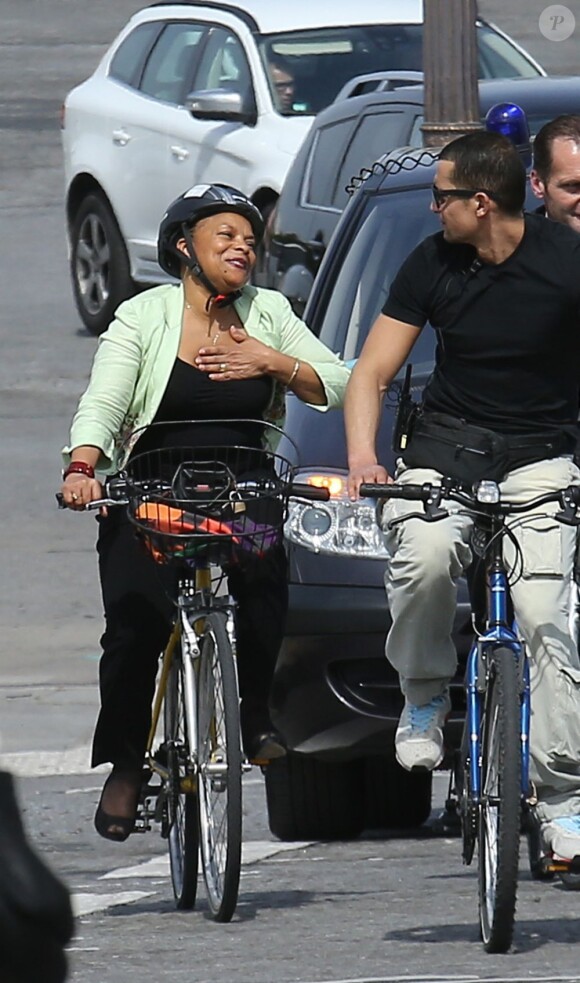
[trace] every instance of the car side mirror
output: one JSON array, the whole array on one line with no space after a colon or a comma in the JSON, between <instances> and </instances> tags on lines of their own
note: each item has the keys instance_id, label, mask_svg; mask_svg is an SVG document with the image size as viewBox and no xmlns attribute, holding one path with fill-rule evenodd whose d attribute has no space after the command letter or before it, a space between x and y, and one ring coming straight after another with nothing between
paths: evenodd
<instances>
[{"instance_id":1,"label":"car side mirror","mask_svg":"<svg viewBox=\"0 0 580 983\"><path fill-rule=\"evenodd\" d=\"M185 100L185 105L187 109L195 118L213 120L235 121L244 123L248 125L255 125L257 121L257 114L254 106L248 106L249 100L244 98L240 91L232 91L222 88L217 89L197 90L190 93Z\"/></svg>"}]
</instances>

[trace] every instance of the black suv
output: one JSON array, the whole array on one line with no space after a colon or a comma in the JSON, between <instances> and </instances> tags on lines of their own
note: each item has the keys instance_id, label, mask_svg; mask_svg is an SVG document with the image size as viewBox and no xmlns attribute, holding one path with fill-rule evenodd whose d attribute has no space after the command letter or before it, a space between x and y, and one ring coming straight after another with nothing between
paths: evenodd
<instances>
[{"instance_id":1,"label":"black suv","mask_svg":"<svg viewBox=\"0 0 580 983\"><path fill-rule=\"evenodd\" d=\"M365 827L415 828L428 818L431 806L431 776L405 772L394 759L394 733L403 702L397 676L384 657L384 640L390 623L383 582L387 561L371 501L350 502L344 493L346 450L342 412L319 413L290 396L286 431L299 447L302 472L331 488L329 503L292 503L286 528L290 568L290 608L286 635L278 662L273 689L274 720L288 740L289 755L265 769L270 829L282 839L343 838L357 835ZM430 208L436 153L420 150L396 154L375 166L350 199L322 263L307 306L306 318L314 333L348 361L356 359L372 323L384 304L392 280L403 260L421 239L440 228ZM415 398L419 395L433 366L434 334L427 325L412 352ZM465 581L461 581L455 627L460 670L472 638L471 617ZM396 400L396 382L385 405L378 445L382 462L392 470L391 434ZM451 686L453 712L446 728L450 747L457 743L465 705L461 672Z\"/></svg>"},{"instance_id":2,"label":"black suv","mask_svg":"<svg viewBox=\"0 0 580 983\"><path fill-rule=\"evenodd\" d=\"M289 171L269 227L266 243L257 277L260 284L281 290L290 300L296 312L302 315L318 266L348 199L347 187L360 169L396 147L421 146L424 99L424 88L416 83L423 77L419 72L386 72L355 78L343 88L331 105L317 116ZM479 83L480 103L483 116L495 104L506 101L515 102L526 111L532 136L550 119L559 114L580 112L580 77L539 78L484 80Z\"/></svg>"}]
</instances>

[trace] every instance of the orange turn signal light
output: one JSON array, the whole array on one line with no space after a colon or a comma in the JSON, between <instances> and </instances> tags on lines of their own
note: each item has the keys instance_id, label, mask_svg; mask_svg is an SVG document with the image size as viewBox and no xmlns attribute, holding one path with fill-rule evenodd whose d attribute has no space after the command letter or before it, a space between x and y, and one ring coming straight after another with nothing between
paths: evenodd
<instances>
[{"instance_id":1,"label":"orange turn signal light","mask_svg":"<svg viewBox=\"0 0 580 983\"><path fill-rule=\"evenodd\" d=\"M316 487L324 488L328 489L330 497L341 497L345 493L346 485L346 480L340 476L334 475L326 475L314 474L308 476L307 483Z\"/></svg>"}]
</instances>

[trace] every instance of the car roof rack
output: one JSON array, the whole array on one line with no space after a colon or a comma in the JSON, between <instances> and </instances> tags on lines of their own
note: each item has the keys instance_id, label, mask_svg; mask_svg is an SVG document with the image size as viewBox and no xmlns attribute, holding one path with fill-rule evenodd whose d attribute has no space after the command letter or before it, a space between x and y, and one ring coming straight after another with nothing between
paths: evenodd
<instances>
[{"instance_id":1,"label":"car roof rack","mask_svg":"<svg viewBox=\"0 0 580 983\"><path fill-rule=\"evenodd\" d=\"M405 86L422 84L425 78L422 71L384 71L358 75L348 81L339 91L334 100L336 102L371 92L386 91L392 91Z\"/></svg>"}]
</instances>

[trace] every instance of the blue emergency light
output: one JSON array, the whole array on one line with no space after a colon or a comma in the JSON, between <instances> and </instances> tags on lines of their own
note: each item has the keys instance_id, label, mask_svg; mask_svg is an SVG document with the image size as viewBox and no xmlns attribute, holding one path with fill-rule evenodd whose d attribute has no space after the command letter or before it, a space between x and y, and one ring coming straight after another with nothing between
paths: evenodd
<instances>
[{"instance_id":1,"label":"blue emergency light","mask_svg":"<svg viewBox=\"0 0 580 983\"><path fill-rule=\"evenodd\" d=\"M523 109L515 103L503 102L492 106L485 117L486 130L500 133L508 137L516 146L520 154L523 163L527 171L532 165L532 155L530 133L526 115Z\"/></svg>"}]
</instances>

